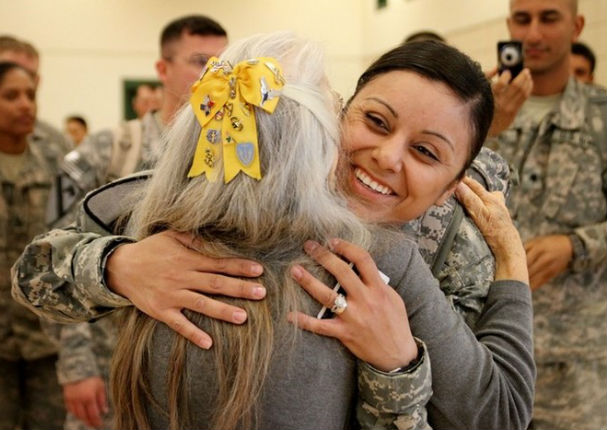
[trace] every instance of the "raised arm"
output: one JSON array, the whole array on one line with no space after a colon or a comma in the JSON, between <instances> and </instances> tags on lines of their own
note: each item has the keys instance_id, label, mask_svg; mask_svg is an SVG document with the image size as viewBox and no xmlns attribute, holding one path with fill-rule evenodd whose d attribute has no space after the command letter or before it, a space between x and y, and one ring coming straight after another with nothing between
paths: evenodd
<instances>
[{"instance_id":1,"label":"raised arm","mask_svg":"<svg viewBox=\"0 0 607 430\"><path fill-rule=\"evenodd\" d=\"M212 340L183 316L180 310L189 309L237 324L246 321L246 313L242 309L208 298L203 293L260 300L265 296L265 289L259 283L231 277L257 277L264 269L256 262L239 259L209 259L195 251L196 244L192 242L189 235L166 231L151 236L139 242L125 236L108 234L119 214L129 212L129 193L145 182L146 175L142 174L119 180L89 194L81 205L75 225L62 229L56 229L35 238L26 248L12 268L13 297L36 313L60 322L83 321L99 318L117 308L134 304L143 311L166 324L201 347L209 348Z\"/></svg>"}]
</instances>

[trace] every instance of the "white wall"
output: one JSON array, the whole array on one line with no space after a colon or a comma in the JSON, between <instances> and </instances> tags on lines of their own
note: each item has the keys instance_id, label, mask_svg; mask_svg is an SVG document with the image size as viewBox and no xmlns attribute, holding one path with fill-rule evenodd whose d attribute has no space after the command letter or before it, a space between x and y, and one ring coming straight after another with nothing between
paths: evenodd
<instances>
[{"instance_id":1,"label":"white wall","mask_svg":"<svg viewBox=\"0 0 607 430\"><path fill-rule=\"evenodd\" d=\"M388 0L388 7L375 10L376 0L136 0L0 0L0 34L12 34L32 42L41 51L41 85L39 93L40 116L60 127L64 116L79 112L89 119L93 130L115 125L122 116L121 81L127 78L155 78L154 64L158 54L158 39L161 28L169 21L179 16L192 13L208 14L220 22L228 31L232 40L254 33L288 29L321 42L327 50L328 74L333 86L345 96L352 92L356 79L366 65L381 53L401 42L407 34L422 29L433 29L445 35L450 42L476 59L486 68L495 66L495 42L507 36L505 24L509 0ZM580 0L580 9L587 17L587 26L582 37L597 53L598 60L596 80L603 85L607 85L607 2L603 0Z\"/></svg>"},{"instance_id":2,"label":"white wall","mask_svg":"<svg viewBox=\"0 0 607 430\"><path fill-rule=\"evenodd\" d=\"M389 0L386 9L374 10L374 1L367 2L364 12L364 40L363 55L367 63L387 49L401 42L405 36L419 30L433 30L443 35L449 42L480 62L485 70L496 66L496 41L509 39L506 26L509 0ZM597 57L597 64L595 72L595 82L607 87L607 0L578 0L579 12L586 16L586 26L579 40L586 42L594 51Z\"/></svg>"},{"instance_id":3,"label":"white wall","mask_svg":"<svg viewBox=\"0 0 607 430\"><path fill-rule=\"evenodd\" d=\"M215 18L226 28L232 40L255 33L289 29L320 42L326 47L329 73L332 84L343 93L351 91L353 79L362 69L361 43L362 0L309 0L305 1L283 0L223 0L211 1L187 0L0 0L0 34L11 34L32 42L41 52L41 85L39 91L39 116L60 127L66 114L82 113L95 129L116 125L122 116L121 84L124 78L155 78L154 64L158 55L158 41L161 29L169 21L184 14L203 13Z\"/></svg>"}]
</instances>

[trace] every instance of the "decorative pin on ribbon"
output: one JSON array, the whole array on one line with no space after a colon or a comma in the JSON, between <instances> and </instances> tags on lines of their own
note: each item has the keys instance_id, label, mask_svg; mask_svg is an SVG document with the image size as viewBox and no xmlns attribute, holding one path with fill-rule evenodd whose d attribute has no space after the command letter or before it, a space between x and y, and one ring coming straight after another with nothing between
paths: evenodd
<instances>
[{"instance_id":1,"label":"decorative pin on ribbon","mask_svg":"<svg viewBox=\"0 0 607 430\"><path fill-rule=\"evenodd\" d=\"M201 77L192 87L190 103L202 128L188 177L195 177L206 173L207 180L213 182L217 179L222 161L224 169L224 182L228 183L241 171L255 179L261 179L256 121L253 106L259 107L271 114L276 107L284 82L279 64L274 58L260 57L238 63L233 69L229 63L212 56L208 61Z\"/></svg>"}]
</instances>

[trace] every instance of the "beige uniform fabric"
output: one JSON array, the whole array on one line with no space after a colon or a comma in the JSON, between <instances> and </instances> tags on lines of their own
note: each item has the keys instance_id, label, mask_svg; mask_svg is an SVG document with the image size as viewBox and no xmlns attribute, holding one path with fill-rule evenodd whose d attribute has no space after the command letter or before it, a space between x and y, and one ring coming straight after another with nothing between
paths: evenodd
<instances>
[{"instance_id":1,"label":"beige uniform fabric","mask_svg":"<svg viewBox=\"0 0 607 430\"><path fill-rule=\"evenodd\" d=\"M538 372L534 417L534 428L593 429L607 427L607 384L605 379L607 356L607 267L606 263L607 223L607 94L604 89L581 84L571 79L556 107L538 123L523 108L512 126L491 143L509 162L518 173L520 185L514 189L509 207L524 242L540 235L570 235L574 245L574 260L567 271L533 292L535 356Z\"/></svg>"},{"instance_id":2,"label":"beige uniform fabric","mask_svg":"<svg viewBox=\"0 0 607 430\"><path fill-rule=\"evenodd\" d=\"M14 428L18 426L32 426L40 428L47 428L62 424L64 415L62 396L52 365L56 357L57 349L42 329L38 316L16 302L11 297L10 269L28 243L38 234L46 231L46 207L52 182L56 174L59 162L70 148L64 139L54 139L52 135L37 127L29 139L29 145L21 160L21 166L16 175L5 174L10 170L0 166L1 191L0 196L0 374L0 428ZM7 157L3 157L1 162L9 162Z\"/></svg>"}]
</instances>

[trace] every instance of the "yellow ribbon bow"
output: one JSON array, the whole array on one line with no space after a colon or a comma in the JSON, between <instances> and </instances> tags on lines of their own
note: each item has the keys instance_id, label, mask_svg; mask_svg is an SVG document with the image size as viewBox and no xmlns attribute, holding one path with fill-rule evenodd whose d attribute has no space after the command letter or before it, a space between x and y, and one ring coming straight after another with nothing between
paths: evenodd
<instances>
[{"instance_id":1,"label":"yellow ribbon bow","mask_svg":"<svg viewBox=\"0 0 607 430\"><path fill-rule=\"evenodd\" d=\"M213 57L208 61L201 77L192 87L190 102L196 116L202 128L198 141L192 165L187 177L194 177L205 173L208 181L216 182L219 172L219 161L223 159L225 184L231 181L241 170L252 178L260 179L261 175L255 114L253 106L259 107L272 114L278 102L281 89L284 83L280 66L275 59L264 57L255 58L238 63L234 68L228 63Z\"/></svg>"}]
</instances>

